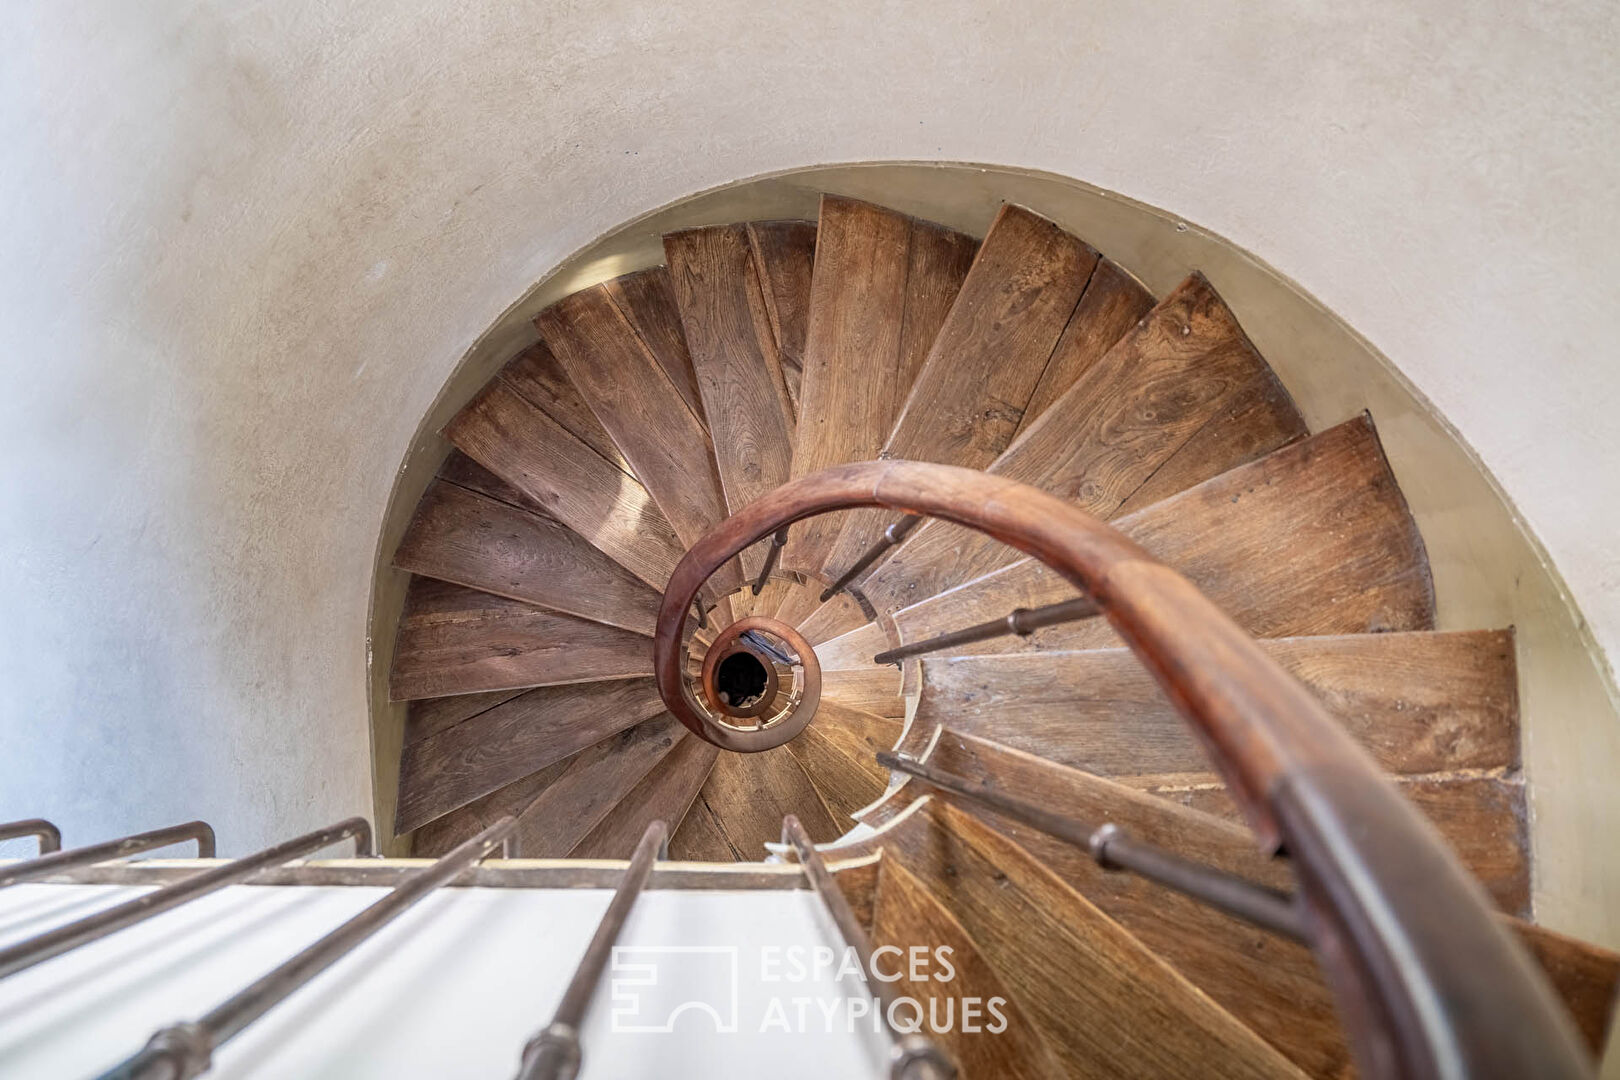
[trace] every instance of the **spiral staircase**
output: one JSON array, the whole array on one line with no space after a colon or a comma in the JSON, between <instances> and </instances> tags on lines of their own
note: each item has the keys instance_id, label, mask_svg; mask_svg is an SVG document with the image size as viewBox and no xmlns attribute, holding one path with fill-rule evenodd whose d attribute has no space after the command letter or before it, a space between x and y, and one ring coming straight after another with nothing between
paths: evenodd
<instances>
[{"instance_id":1,"label":"spiral staircase","mask_svg":"<svg viewBox=\"0 0 1620 1080\"><path fill-rule=\"evenodd\" d=\"M1006 999L1016 1016L1003 1037L947 1037L967 1076L1345 1076L1354 1069L1341 1013L1308 948L1106 863L1011 812L917 775L932 770L988 792L1123 829L1169 853L1281 890L1293 877L1242 825L1245 800L1117 629L1051 565L959 524L869 505L787 524L716 563L682 625L659 621L665 592L687 552L749 505L828 468L877 459L961 467L1046 491L1104 521L1192 582L1308 689L1435 827L1540 965L1591 1052L1604 1047L1620 957L1532 925L1513 628L1439 629L1425 548L1367 414L1313 432L1210 282L1197 273L1160 298L1082 240L1019 206L1004 206L982 241L866 203L827 195L817 222L765 221L696 228L664 237L666 264L583 288L538 315L538 340L515 356L444 429L454 448L418 506L393 563L413 575L392 661L391 697L409 703L394 822L420 856L439 856L512 814L523 858L628 859L652 821L669 823L671 858L705 863L768 859L790 814L831 859L881 852L875 882L842 879L875 942L954 944L963 980ZM657 669L655 639L678 633L680 691ZM687 708L731 722L735 749L694 729Z\"/></svg>"}]
</instances>

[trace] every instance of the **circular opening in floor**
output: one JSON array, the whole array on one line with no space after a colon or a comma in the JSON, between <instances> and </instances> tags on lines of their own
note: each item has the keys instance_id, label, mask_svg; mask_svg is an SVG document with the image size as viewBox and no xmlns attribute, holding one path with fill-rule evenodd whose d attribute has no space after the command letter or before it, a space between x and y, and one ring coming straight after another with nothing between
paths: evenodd
<instances>
[{"instance_id":1,"label":"circular opening in floor","mask_svg":"<svg viewBox=\"0 0 1620 1080\"><path fill-rule=\"evenodd\" d=\"M734 708L746 707L754 703L766 689L767 675L763 662L753 654L745 651L739 651L727 656L719 663L715 677L715 686L722 702Z\"/></svg>"}]
</instances>

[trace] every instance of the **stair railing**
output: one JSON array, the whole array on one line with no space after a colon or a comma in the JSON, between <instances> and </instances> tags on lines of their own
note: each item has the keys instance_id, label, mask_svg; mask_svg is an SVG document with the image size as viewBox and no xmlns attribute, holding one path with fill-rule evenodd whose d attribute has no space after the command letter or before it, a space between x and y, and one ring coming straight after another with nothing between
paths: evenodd
<instances>
[{"instance_id":1,"label":"stair railing","mask_svg":"<svg viewBox=\"0 0 1620 1080\"><path fill-rule=\"evenodd\" d=\"M168 846L194 841L197 845L196 857L201 858L214 858L216 844L214 832L205 821L193 821L64 851L58 850L33 859L0 868L0 887L45 877L73 868L130 856Z\"/></svg>"},{"instance_id":2,"label":"stair railing","mask_svg":"<svg viewBox=\"0 0 1620 1080\"><path fill-rule=\"evenodd\" d=\"M37 855L44 855L60 850L61 842L61 833L59 828L49 821L39 818L33 818L4 823L0 823L0 842L28 836L37 837L38 843Z\"/></svg>"},{"instance_id":3,"label":"stair railing","mask_svg":"<svg viewBox=\"0 0 1620 1080\"><path fill-rule=\"evenodd\" d=\"M738 552L797 521L830 512L869 507L943 519L985 533L1048 565L1095 603L1196 732L1265 850L1289 854L1310 944L1332 992L1362 1075L1402 1077L1589 1077L1592 1071L1579 1037L1541 972L1493 916L1489 900L1432 826L1397 792L1370 757L1300 684L1194 586L1120 533L1056 496L1001 477L952 466L892 460L845 465L795 480L749 504L698 541L679 563L666 586L655 635L654 669L665 707L696 735L727 749L741 749L691 697L682 638L687 610L707 579Z\"/></svg>"},{"instance_id":4,"label":"stair railing","mask_svg":"<svg viewBox=\"0 0 1620 1080\"><path fill-rule=\"evenodd\" d=\"M580 1030L608 960L635 903L644 888L656 861L667 859L668 827L662 820L650 823L639 841L628 866L549 1024L526 1044L517 1080L574 1080L581 1063Z\"/></svg>"},{"instance_id":5,"label":"stair railing","mask_svg":"<svg viewBox=\"0 0 1620 1080\"><path fill-rule=\"evenodd\" d=\"M847 945L854 951L863 977L876 997L876 1011L890 1040L890 1080L952 1080L958 1073L955 1063L938 1044L917 1032L903 1033L894 1028L892 1010L898 998L892 985L880 979L874 981L871 944L868 935L803 826L794 814L783 819L782 842L794 850L809 882Z\"/></svg>"}]
</instances>

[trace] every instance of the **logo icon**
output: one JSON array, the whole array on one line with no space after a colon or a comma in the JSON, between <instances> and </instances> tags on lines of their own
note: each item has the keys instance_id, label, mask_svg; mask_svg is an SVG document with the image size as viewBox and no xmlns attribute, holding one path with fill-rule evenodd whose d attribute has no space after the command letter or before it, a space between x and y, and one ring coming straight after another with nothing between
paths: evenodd
<instances>
[{"instance_id":1,"label":"logo icon","mask_svg":"<svg viewBox=\"0 0 1620 1080\"><path fill-rule=\"evenodd\" d=\"M686 1012L708 1013L717 1033L735 1033L738 1029L739 991L739 950L737 946L614 946L611 959L611 1030L617 1033L672 1033L680 1016Z\"/></svg>"}]
</instances>

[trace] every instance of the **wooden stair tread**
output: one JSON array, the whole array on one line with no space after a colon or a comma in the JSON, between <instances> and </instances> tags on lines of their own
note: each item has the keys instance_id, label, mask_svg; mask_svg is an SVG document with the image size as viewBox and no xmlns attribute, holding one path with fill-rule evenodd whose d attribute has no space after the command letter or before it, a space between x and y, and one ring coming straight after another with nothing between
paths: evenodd
<instances>
[{"instance_id":1,"label":"wooden stair tread","mask_svg":"<svg viewBox=\"0 0 1620 1080\"><path fill-rule=\"evenodd\" d=\"M446 436L461 450L655 589L661 590L686 549L644 488L501 380L495 380L446 427Z\"/></svg>"},{"instance_id":2,"label":"wooden stair tread","mask_svg":"<svg viewBox=\"0 0 1620 1080\"><path fill-rule=\"evenodd\" d=\"M1453 774L1394 776L1398 788L1435 826L1463 864L1485 888L1502 912L1522 918L1530 917L1531 892L1526 794L1522 774L1497 771L1489 774ZM1193 809L1239 823L1242 817L1223 785L1215 781L1189 786L1184 782L1170 785L1155 784L1150 777L1124 777L1121 781Z\"/></svg>"},{"instance_id":3,"label":"wooden stair tread","mask_svg":"<svg viewBox=\"0 0 1620 1080\"><path fill-rule=\"evenodd\" d=\"M892 826L883 835L884 862L897 861L951 912L1007 987L1008 996L1021 1003L1068 1075L1121 1077L1299 1077L1303 1074L1282 1055L1024 849L960 809L938 802Z\"/></svg>"},{"instance_id":4,"label":"wooden stair tread","mask_svg":"<svg viewBox=\"0 0 1620 1080\"><path fill-rule=\"evenodd\" d=\"M672 833L669 850L670 858L677 861L720 862L746 861L746 856L733 850L723 831L715 820L711 811L702 798L701 792L689 808L679 827Z\"/></svg>"},{"instance_id":5,"label":"wooden stair tread","mask_svg":"<svg viewBox=\"0 0 1620 1080\"><path fill-rule=\"evenodd\" d=\"M848 755L839 743L826 733L823 726L813 722L785 745L796 758L840 827L846 829L852 825L856 814L879 798L888 786L888 774L873 759L859 760Z\"/></svg>"},{"instance_id":6,"label":"wooden stair tread","mask_svg":"<svg viewBox=\"0 0 1620 1080\"><path fill-rule=\"evenodd\" d=\"M905 337L913 243L936 244L941 232L935 225L921 227L903 215L856 200L828 195L821 202L804 358L803 379L792 474L796 478L839 464L875 458L888 437L908 391L902 343L922 336L927 313L937 311L947 259L927 262L929 279L918 281L911 339ZM781 558L784 568L820 575L842 524L842 515L825 515L795 524Z\"/></svg>"},{"instance_id":7,"label":"wooden stair tread","mask_svg":"<svg viewBox=\"0 0 1620 1080\"><path fill-rule=\"evenodd\" d=\"M893 750L905 728L901 721L824 699L811 726L848 758L872 769L874 774L886 778L886 771L876 764L875 756L878 752Z\"/></svg>"},{"instance_id":8,"label":"wooden stair tread","mask_svg":"<svg viewBox=\"0 0 1620 1080\"><path fill-rule=\"evenodd\" d=\"M655 820L664 820L671 836L678 830L706 780L720 751L713 745L691 736L682 739L569 853L569 858L590 859L629 859L647 827Z\"/></svg>"},{"instance_id":9,"label":"wooden stair tread","mask_svg":"<svg viewBox=\"0 0 1620 1080\"><path fill-rule=\"evenodd\" d=\"M804 221L758 221L748 223L746 229L767 312L796 416L801 394L803 363L817 233L816 223Z\"/></svg>"},{"instance_id":10,"label":"wooden stair tread","mask_svg":"<svg viewBox=\"0 0 1620 1080\"><path fill-rule=\"evenodd\" d=\"M816 607L797 624L801 633L812 646L816 646L856 629L868 623L872 617L848 591L843 591Z\"/></svg>"},{"instance_id":11,"label":"wooden stair tread","mask_svg":"<svg viewBox=\"0 0 1620 1080\"><path fill-rule=\"evenodd\" d=\"M400 625L390 680L390 697L397 700L652 675L652 643L647 637L626 630L546 610L517 601L419 576L413 580Z\"/></svg>"},{"instance_id":12,"label":"wooden stair tread","mask_svg":"<svg viewBox=\"0 0 1620 1080\"><path fill-rule=\"evenodd\" d=\"M1261 640L1261 649L1307 686L1387 772L1409 774L1518 767L1519 761L1518 696L1512 630L1362 634ZM1132 651L1121 648L992 656L924 658L918 722L937 723L1103 776L1178 773L1212 774L1206 750Z\"/></svg>"},{"instance_id":13,"label":"wooden stair tread","mask_svg":"<svg viewBox=\"0 0 1620 1080\"><path fill-rule=\"evenodd\" d=\"M543 337L685 547L693 546L708 530L728 516L707 430L669 377L664 366L605 284L574 293L541 312L534 320ZM722 593L741 585L741 569L732 561L714 575L713 584ZM673 310L666 316L678 320L671 334L679 334L678 317Z\"/></svg>"},{"instance_id":14,"label":"wooden stair tread","mask_svg":"<svg viewBox=\"0 0 1620 1080\"><path fill-rule=\"evenodd\" d=\"M890 946L902 951L887 974L900 975L893 987L898 996L912 999L918 1006L897 1006L897 1015L904 1019L917 1010L923 1027L939 1033L932 1037L953 1056L963 1077L1048 1079L1063 1073L1059 1062L990 963L983 958L968 932L916 877L898 861L882 861L879 870L871 939L874 947ZM913 946L926 950L928 966L918 971L922 978L911 980L909 959ZM979 1003L972 1017L956 1010L971 998ZM942 952L950 968L935 965ZM995 1012L988 1012L989 1002L997 1002Z\"/></svg>"},{"instance_id":15,"label":"wooden stair tread","mask_svg":"<svg viewBox=\"0 0 1620 1080\"><path fill-rule=\"evenodd\" d=\"M434 698L415 699L409 702L404 729L403 744L408 745L453 726L526 692L521 688L507 689Z\"/></svg>"},{"instance_id":16,"label":"wooden stair tread","mask_svg":"<svg viewBox=\"0 0 1620 1080\"><path fill-rule=\"evenodd\" d=\"M544 341L538 341L511 359L498 376L516 392L605 459L633 477L632 469Z\"/></svg>"},{"instance_id":17,"label":"wooden stair tread","mask_svg":"<svg viewBox=\"0 0 1620 1080\"><path fill-rule=\"evenodd\" d=\"M441 479L430 485L394 555L394 565L400 569L652 636L661 595L556 519L515 507Z\"/></svg>"},{"instance_id":18,"label":"wooden stair tread","mask_svg":"<svg viewBox=\"0 0 1620 1080\"><path fill-rule=\"evenodd\" d=\"M816 644L814 650L824 671L828 670L870 667L874 656L890 647L891 641L881 626L874 620L838 636Z\"/></svg>"},{"instance_id":19,"label":"wooden stair tread","mask_svg":"<svg viewBox=\"0 0 1620 1080\"><path fill-rule=\"evenodd\" d=\"M1096 517L1108 518L1223 407L1257 380L1273 385L1273 396L1288 399L1228 308L1203 276L1195 274L1151 310L1128 334L1092 364L987 470L1070 499ZM874 608L891 612L987 573L1017 558L1017 553L989 537L947 522L931 521L922 525L886 560L859 584ZM1222 444L1207 448L1218 456L1212 466L1226 469L1253 455L1244 442L1221 458Z\"/></svg>"},{"instance_id":20,"label":"wooden stair tread","mask_svg":"<svg viewBox=\"0 0 1620 1080\"><path fill-rule=\"evenodd\" d=\"M1351 1060L1333 1004L1310 951L1131 874L1102 870L1085 851L977 806L971 812L1024 849L1131 932L1245 1024L1267 1039L1314 1077L1347 1076ZM1245 827L1093 775L967 735L946 730L939 739L929 763L948 772L1000 788L1036 805L1061 807L1077 820L1092 823L1114 822L1136 839L1275 888L1291 889L1294 882L1285 862L1264 856ZM1507 920L1542 963L1590 1043L1598 1049L1620 975L1620 954L1565 938L1517 919ZM954 797L913 782L886 802L884 814L894 814L911 797L932 794L937 801L955 802Z\"/></svg>"},{"instance_id":21,"label":"wooden stair tread","mask_svg":"<svg viewBox=\"0 0 1620 1080\"><path fill-rule=\"evenodd\" d=\"M651 677L545 687L532 690L406 746L402 754L395 831L406 832L664 711L663 702Z\"/></svg>"},{"instance_id":22,"label":"wooden stair tread","mask_svg":"<svg viewBox=\"0 0 1620 1080\"><path fill-rule=\"evenodd\" d=\"M702 788L701 798L738 860L755 861L764 856L766 843L780 842L782 818L789 814L797 815L812 839L821 844L836 838L845 830L837 824L792 752L785 745L757 753L727 753L720 755Z\"/></svg>"},{"instance_id":23,"label":"wooden stair tread","mask_svg":"<svg viewBox=\"0 0 1620 1080\"><path fill-rule=\"evenodd\" d=\"M740 224L689 230L665 236L664 245L674 291L713 442L714 454L728 512L733 513L787 481L791 469L795 423L794 413L746 230ZM764 557L762 544L742 553L746 578L756 577Z\"/></svg>"},{"instance_id":24,"label":"wooden stair tread","mask_svg":"<svg viewBox=\"0 0 1620 1080\"><path fill-rule=\"evenodd\" d=\"M621 276L603 283L607 293L633 327L695 418L706 428L707 422L693 364L683 334L672 284L665 266L652 268Z\"/></svg>"},{"instance_id":25,"label":"wooden stair tread","mask_svg":"<svg viewBox=\"0 0 1620 1080\"><path fill-rule=\"evenodd\" d=\"M905 701L901 694L901 673L893 667L869 667L863 668L835 669L822 671L822 699L887 718L898 719L905 716Z\"/></svg>"},{"instance_id":26,"label":"wooden stair tread","mask_svg":"<svg viewBox=\"0 0 1620 1080\"><path fill-rule=\"evenodd\" d=\"M1389 468L1369 418L1362 416L1279 450L1112 523L1157 558L1180 572L1253 636L1274 637L1424 630L1434 626L1434 597L1423 543ZM1036 607L1074 597L1074 588L1033 559L1024 559L895 614L894 621L903 641L913 641L1006 615L1013 607ZM1000 638L971 645L975 654L1047 649L1107 648L1122 644L1102 618L1043 629L1026 639Z\"/></svg>"}]
</instances>

